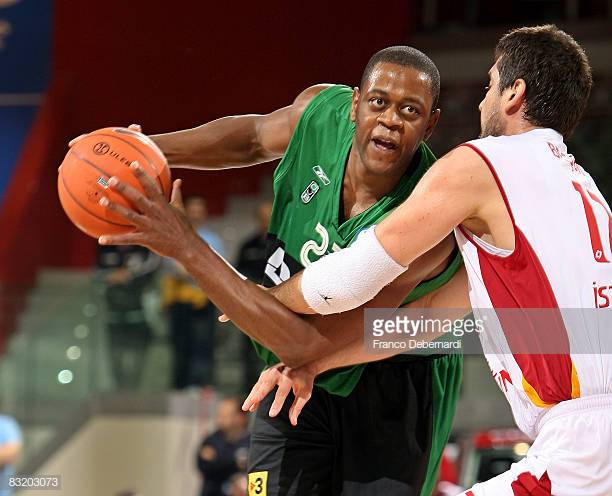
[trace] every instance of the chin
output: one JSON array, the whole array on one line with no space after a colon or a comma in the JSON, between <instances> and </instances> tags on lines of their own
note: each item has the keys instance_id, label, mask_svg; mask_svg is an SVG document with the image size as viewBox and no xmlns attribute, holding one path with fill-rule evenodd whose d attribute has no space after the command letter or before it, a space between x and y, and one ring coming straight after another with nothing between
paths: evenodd
<instances>
[{"instance_id":1,"label":"chin","mask_svg":"<svg viewBox=\"0 0 612 496\"><path fill-rule=\"evenodd\" d=\"M502 121L498 112L492 112L488 117L481 122L481 131L479 137L484 138L490 136L496 137L504 135L505 127Z\"/></svg>"}]
</instances>

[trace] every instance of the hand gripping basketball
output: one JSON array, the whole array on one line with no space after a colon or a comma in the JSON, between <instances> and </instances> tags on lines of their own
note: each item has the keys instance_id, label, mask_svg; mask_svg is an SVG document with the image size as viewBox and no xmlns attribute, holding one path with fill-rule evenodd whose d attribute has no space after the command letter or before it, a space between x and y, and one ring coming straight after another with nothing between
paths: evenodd
<instances>
[{"instance_id":1,"label":"hand gripping basketball","mask_svg":"<svg viewBox=\"0 0 612 496\"><path fill-rule=\"evenodd\" d=\"M172 186L171 176L166 157L151 139L139 132L139 127L133 125L129 128L113 127L104 128L80 136L71 141L69 149L58 171L58 194L60 202L69 219L81 230L96 239L103 235L117 235L132 232L134 228L121 217L100 205L99 200L105 196L114 203L118 202L129 208L136 208L108 187L108 181L114 176L145 193L129 166L132 162L137 161L152 180L156 182L166 198L170 198Z\"/></svg>"},{"instance_id":2,"label":"hand gripping basketball","mask_svg":"<svg viewBox=\"0 0 612 496\"><path fill-rule=\"evenodd\" d=\"M111 235L104 235L99 238L100 245L126 245L135 244L144 246L160 255L173 258L177 258L189 252L200 240L187 218L184 211L181 190L181 180L177 179L173 182L170 202L168 202L156 183L148 176L138 162L133 162L130 167L141 186L144 194L140 192L135 188L113 176L109 181L109 188L125 200L125 204L113 201L105 196L100 199L99 204L117 215L134 227L134 231L125 234ZM124 206L133 205L135 209Z\"/></svg>"}]
</instances>

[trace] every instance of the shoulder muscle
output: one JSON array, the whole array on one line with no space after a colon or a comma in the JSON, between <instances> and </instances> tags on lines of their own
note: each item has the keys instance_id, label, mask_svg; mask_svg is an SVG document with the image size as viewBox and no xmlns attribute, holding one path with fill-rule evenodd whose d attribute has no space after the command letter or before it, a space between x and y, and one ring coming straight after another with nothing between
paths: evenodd
<instances>
[{"instance_id":1,"label":"shoulder muscle","mask_svg":"<svg viewBox=\"0 0 612 496\"><path fill-rule=\"evenodd\" d=\"M330 84L318 84L305 89L295 98L292 104L265 115L257 116L254 122L255 126L255 131L254 138L258 156L267 159L279 158L285 152L294 130L303 112L312 99L319 93L332 85Z\"/></svg>"},{"instance_id":2,"label":"shoulder muscle","mask_svg":"<svg viewBox=\"0 0 612 496\"><path fill-rule=\"evenodd\" d=\"M291 110L289 118L289 123L292 133L295 128L301 116L306 108L313 98L324 90L334 85L331 84L318 84L309 87L302 91L295 99L291 106Z\"/></svg>"}]
</instances>

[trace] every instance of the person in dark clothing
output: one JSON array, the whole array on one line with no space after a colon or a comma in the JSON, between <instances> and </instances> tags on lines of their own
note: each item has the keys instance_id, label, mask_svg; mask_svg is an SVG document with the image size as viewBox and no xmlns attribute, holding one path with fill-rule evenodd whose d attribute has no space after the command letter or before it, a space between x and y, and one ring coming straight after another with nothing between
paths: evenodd
<instances>
[{"instance_id":1,"label":"person in dark clothing","mask_svg":"<svg viewBox=\"0 0 612 496\"><path fill-rule=\"evenodd\" d=\"M197 466L204 480L200 496L225 496L225 487L235 474L246 470L247 457L250 437L247 427L248 415L241 411L239 402L237 398L228 398L220 401L217 412L217 430L203 440L197 456Z\"/></svg>"},{"instance_id":2,"label":"person in dark clothing","mask_svg":"<svg viewBox=\"0 0 612 496\"><path fill-rule=\"evenodd\" d=\"M258 204L257 213L257 231L243 242L240 248L236 267L238 271L254 282L260 283L262 280L266 263L266 246L267 232L272 210L272 203L268 201Z\"/></svg>"},{"instance_id":3,"label":"person in dark clothing","mask_svg":"<svg viewBox=\"0 0 612 496\"><path fill-rule=\"evenodd\" d=\"M154 274L160 263L160 257L145 248L137 246L106 246L98 245L97 260L98 277L103 283L106 308L105 320L109 340L111 360L115 382L119 389L132 390L139 388L145 358L152 336L150 327L146 319L143 304L143 296L148 285L152 282Z\"/></svg>"},{"instance_id":4,"label":"person in dark clothing","mask_svg":"<svg viewBox=\"0 0 612 496\"><path fill-rule=\"evenodd\" d=\"M266 253L266 248L267 232L272 210L272 203L268 201L258 204L257 213L257 231L250 237L244 241L240 248L236 266L237 270L253 282L260 283L262 282L267 260ZM242 355L244 367L242 390L245 394L250 390L251 386L256 383L259 377L262 367L261 361L257 355L250 339L245 335L240 333L242 349Z\"/></svg>"},{"instance_id":5,"label":"person in dark clothing","mask_svg":"<svg viewBox=\"0 0 612 496\"><path fill-rule=\"evenodd\" d=\"M168 259L164 261L162 282L162 304L167 310L168 314L174 366L173 379L173 387L180 390L189 387L206 387L214 384L214 365L216 322L217 309L180 264ZM206 223L208 213L206 201L201 196L192 196L185 199L185 210L189 220L200 237L213 247L220 255L224 256L223 243L219 236L207 228Z\"/></svg>"}]
</instances>

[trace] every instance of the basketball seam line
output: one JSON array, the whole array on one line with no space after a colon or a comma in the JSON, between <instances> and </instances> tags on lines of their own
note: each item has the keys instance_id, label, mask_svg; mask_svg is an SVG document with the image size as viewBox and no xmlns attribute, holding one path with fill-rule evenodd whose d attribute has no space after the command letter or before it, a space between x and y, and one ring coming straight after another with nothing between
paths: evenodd
<instances>
[{"instance_id":1,"label":"basketball seam line","mask_svg":"<svg viewBox=\"0 0 612 496\"><path fill-rule=\"evenodd\" d=\"M100 173L109 178L112 176L106 171L95 163L87 158L86 158L79 153L75 151L71 148L68 153L73 153L80 160L85 162Z\"/></svg>"},{"instance_id":2,"label":"basketball seam line","mask_svg":"<svg viewBox=\"0 0 612 496\"><path fill-rule=\"evenodd\" d=\"M68 187L62 174L60 172L60 177L65 190L75 203L86 212L97 219L102 221L116 226L125 227L135 227L130 224L123 224L111 221L105 218L101 217L84 206L73 194ZM83 160L87 162L84 158ZM75 153L75 155L79 155ZM94 166L96 169L98 168Z\"/></svg>"},{"instance_id":3,"label":"basketball seam line","mask_svg":"<svg viewBox=\"0 0 612 496\"><path fill-rule=\"evenodd\" d=\"M97 133L92 136L104 136L109 137L120 140L127 145L132 148L137 152L144 157L147 162L149 167L152 171L157 172L155 168L152 164L153 163L147 155L134 145L119 136L112 135L112 134L101 133ZM152 175L156 182L160 187L163 193L165 194L163 185L159 179L159 175L153 174Z\"/></svg>"}]
</instances>

